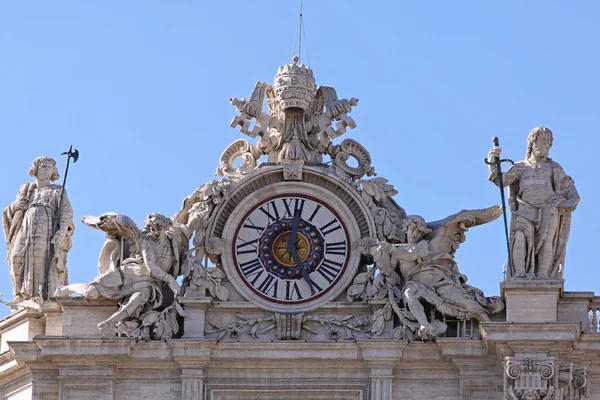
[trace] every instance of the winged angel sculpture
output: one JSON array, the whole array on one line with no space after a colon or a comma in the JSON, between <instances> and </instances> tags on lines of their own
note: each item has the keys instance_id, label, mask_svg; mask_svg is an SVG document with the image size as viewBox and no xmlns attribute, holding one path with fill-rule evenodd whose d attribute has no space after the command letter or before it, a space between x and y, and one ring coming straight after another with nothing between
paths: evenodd
<instances>
[{"instance_id":1,"label":"winged angel sculpture","mask_svg":"<svg viewBox=\"0 0 600 400\"><path fill-rule=\"evenodd\" d=\"M485 297L482 291L467 284L467 277L459 272L454 256L460 244L465 241L465 233L469 228L495 220L503 213L500 207L494 206L486 209L464 210L438 221L428 223L419 215L405 215L399 207L400 213L389 208L378 213L381 217L378 222L379 229L378 240L372 239L363 241L363 252L376 265L357 275L347 293L349 301L387 298L387 304L375 312L373 319L372 333L378 335L382 333L386 322L395 314L400 324L394 329L394 337L405 339L430 339L445 333L448 325L433 316L437 313L462 320L473 319L484 322L489 320L488 315L501 311L504 306L500 297ZM365 199L370 201L376 208L384 201L388 201L395 192L385 179L376 178L369 181L360 182ZM432 317L428 319L424 303L429 305Z\"/></svg>"},{"instance_id":2,"label":"winged angel sculpture","mask_svg":"<svg viewBox=\"0 0 600 400\"><path fill-rule=\"evenodd\" d=\"M220 280L225 276L222 270L213 267L207 272L206 263L202 264L205 253L205 237L204 233L210 213L216 204L225 196L228 185L227 181L212 181L200 187L184 201L182 209L172 219L157 213L148 214L141 231L132 219L123 214L111 212L96 216L83 217L82 223L106 233L106 240L99 256L98 269L99 275L90 283L69 285L56 289L55 296L65 296L76 293L89 299L104 298L121 301L118 310L109 318L97 325L102 332L116 331L133 337L148 339L169 339L179 331L177 317L186 313L177 301L177 296L190 287L194 289L208 279L212 284L208 289L213 293L216 287L219 299L226 300L229 295L226 289L220 285ZM189 250L189 240L195 232L194 247ZM183 291L176 279L183 274Z\"/></svg>"}]
</instances>

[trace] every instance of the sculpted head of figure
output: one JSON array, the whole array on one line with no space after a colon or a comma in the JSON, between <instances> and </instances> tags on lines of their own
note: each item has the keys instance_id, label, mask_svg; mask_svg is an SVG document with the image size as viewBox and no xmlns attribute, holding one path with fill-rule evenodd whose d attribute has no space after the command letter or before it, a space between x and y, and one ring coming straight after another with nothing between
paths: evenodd
<instances>
[{"instance_id":1,"label":"sculpted head of figure","mask_svg":"<svg viewBox=\"0 0 600 400\"><path fill-rule=\"evenodd\" d=\"M40 181L47 181L51 182L59 179L59 174L58 170L56 166L56 161L50 157L46 156L41 156L36 158L35 158L29 171L29 175L35 178Z\"/></svg>"},{"instance_id":2,"label":"sculpted head of figure","mask_svg":"<svg viewBox=\"0 0 600 400\"><path fill-rule=\"evenodd\" d=\"M147 216L144 225L144 233L148 234L157 239L164 231L172 226L172 220L163 215L159 213L152 213Z\"/></svg>"},{"instance_id":3,"label":"sculpted head of figure","mask_svg":"<svg viewBox=\"0 0 600 400\"><path fill-rule=\"evenodd\" d=\"M548 158L550 149L552 145L553 141L553 135L551 130L542 126L534 128L529 134L528 139L528 144L527 148L526 159L529 160L531 156L537 159L543 159Z\"/></svg>"},{"instance_id":4,"label":"sculpted head of figure","mask_svg":"<svg viewBox=\"0 0 600 400\"><path fill-rule=\"evenodd\" d=\"M408 243L417 243L428 233L432 230L428 228L425 221L422 216L414 215L409 215L403 220L402 225L402 231L406 234Z\"/></svg>"}]
</instances>

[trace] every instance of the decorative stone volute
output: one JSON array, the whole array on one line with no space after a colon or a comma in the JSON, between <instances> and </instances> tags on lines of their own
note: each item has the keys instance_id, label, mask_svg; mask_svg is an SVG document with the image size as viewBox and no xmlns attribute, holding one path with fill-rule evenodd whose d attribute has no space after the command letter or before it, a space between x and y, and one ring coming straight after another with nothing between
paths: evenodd
<instances>
[{"instance_id":1,"label":"decorative stone volute","mask_svg":"<svg viewBox=\"0 0 600 400\"><path fill-rule=\"evenodd\" d=\"M554 393L557 388L556 382L558 378L554 358L524 358L506 357L505 362L505 399L516 400L549 400L554 398Z\"/></svg>"}]
</instances>

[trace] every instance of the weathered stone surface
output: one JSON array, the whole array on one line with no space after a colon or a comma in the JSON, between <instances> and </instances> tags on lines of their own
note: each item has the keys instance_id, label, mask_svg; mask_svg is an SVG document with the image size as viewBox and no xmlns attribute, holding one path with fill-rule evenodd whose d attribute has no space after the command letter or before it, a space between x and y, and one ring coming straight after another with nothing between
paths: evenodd
<instances>
[{"instance_id":1,"label":"weathered stone surface","mask_svg":"<svg viewBox=\"0 0 600 400\"><path fill-rule=\"evenodd\" d=\"M558 304L563 288L564 281L526 281L509 281L501 283L501 292L504 298L506 305L506 320L510 322L556 322L558 318Z\"/></svg>"},{"instance_id":2,"label":"weathered stone surface","mask_svg":"<svg viewBox=\"0 0 600 400\"><path fill-rule=\"evenodd\" d=\"M509 186L509 205L511 210L510 245L511 258L508 273L509 279L524 279L561 280L563 275L566 256L566 248L571 226L571 214L577 208L580 198L572 178L566 174L558 163L549 158L549 153L553 140L553 135L549 128L538 126L529 133L526 159L516 163L505 173L500 176L494 163L500 160L502 149L498 146L491 149L488 156L490 173L489 180L499 186Z\"/></svg>"},{"instance_id":3,"label":"weathered stone surface","mask_svg":"<svg viewBox=\"0 0 600 400\"><path fill-rule=\"evenodd\" d=\"M68 284L68 275L66 265L66 256L71 247L71 237L74 231L73 218L73 210L63 187L50 183L59 179L59 175L55 159L45 156L35 158L29 173L36 181L22 185L14 202L4 209L2 216L5 237L7 243L9 270L13 285L14 298L12 303L17 304L26 299L40 297L42 292L53 293L56 288Z\"/></svg>"}]
</instances>

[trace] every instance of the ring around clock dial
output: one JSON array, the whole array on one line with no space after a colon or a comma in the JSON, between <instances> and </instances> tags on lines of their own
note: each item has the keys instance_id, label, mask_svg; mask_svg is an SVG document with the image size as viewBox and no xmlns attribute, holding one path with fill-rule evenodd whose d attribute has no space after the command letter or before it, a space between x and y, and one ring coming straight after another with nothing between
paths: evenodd
<instances>
[{"instance_id":1,"label":"ring around clock dial","mask_svg":"<svg viewBox=\"0 0 600 400\"><path fill-rule=\"evenodd\" d=\"M346 205L330 193L298 184L287 188L282 194L281 185L276 191L280 194L273 194L274 190L262 191L258 196L250 195L233 213L224 231L234 233L226 241L224 266L237 289L250 300L265 308L277 311L304 311L314 308L338 295L351 280L360 258L356 253L358 240L356 225Z\"/></svg>"}]
</instances>

